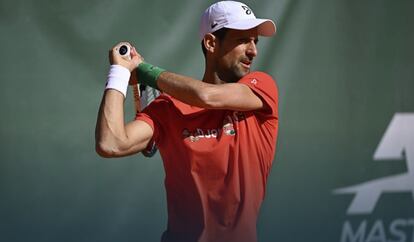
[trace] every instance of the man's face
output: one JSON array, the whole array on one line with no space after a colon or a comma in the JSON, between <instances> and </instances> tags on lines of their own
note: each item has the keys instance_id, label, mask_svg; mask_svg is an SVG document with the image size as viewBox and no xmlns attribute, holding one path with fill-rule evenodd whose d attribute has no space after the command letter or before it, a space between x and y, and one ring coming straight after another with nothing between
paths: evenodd
<instances>
[{"instance_id":1,"label":"man's face","mask_svg":"<svg viewBox=\"0 0 414 242\"><path fill-rule=\"evenodd\" d=\"M256 45L258 41L257 27L249 30L237 30L229 29L223 39L218 43L217 62L217 71L220 79L226 82L236 82L244 76L250 72L250 68L254 58L257 56L257 50Z\"/></svg>"}]
</instances>

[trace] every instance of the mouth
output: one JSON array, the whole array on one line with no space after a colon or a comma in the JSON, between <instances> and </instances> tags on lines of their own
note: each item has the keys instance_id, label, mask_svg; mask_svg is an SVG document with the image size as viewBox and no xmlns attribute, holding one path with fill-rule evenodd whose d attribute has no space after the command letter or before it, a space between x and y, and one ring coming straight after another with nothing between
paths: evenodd
<instances>
[{"instance_id":1,"label":"mouth","mask_svg":"<svg viewBox=\"0 0 414 242\"><path fill-rule=\"evenodd\" d=\"M250 67L252 63L252 61L248 59L244 59L242 60L241 61L241 65L247 69L250 69Z\"/></svg>"}]
</instances>

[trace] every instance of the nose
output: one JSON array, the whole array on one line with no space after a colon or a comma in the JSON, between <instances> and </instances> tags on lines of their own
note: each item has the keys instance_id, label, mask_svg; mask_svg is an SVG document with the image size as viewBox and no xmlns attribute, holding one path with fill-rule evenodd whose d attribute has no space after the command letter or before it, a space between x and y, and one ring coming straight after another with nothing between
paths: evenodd
<instances>
[{"instance_id":1,"label":"nose","mask_svg":"<svg viewBox=\"0 0 414 242\"><path fill-rule=\"evenodd\" d=\"M256 40L251 40L248 45L246 52L247 56L252 57L256 57L257 55L257 47L255 41Z\"/></svg>"}]
</instances>

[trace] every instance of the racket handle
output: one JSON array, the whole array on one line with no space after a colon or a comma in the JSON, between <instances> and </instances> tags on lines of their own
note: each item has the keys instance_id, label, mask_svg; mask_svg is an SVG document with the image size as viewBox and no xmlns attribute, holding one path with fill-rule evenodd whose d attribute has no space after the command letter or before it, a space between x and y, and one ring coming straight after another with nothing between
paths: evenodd
<instances>
[{"instance_id":1,"label":"racket handle","mask_svg":"<svg viewBox=\"0 0 414 242\"><path fill-rule=\"evenodd\" d=\"M133 92L134 100L134 104L135 112L137 113L141 111L141 104L139 90L139 84L134 84L133 86L132 84Z\"/></svg>"}]
</instances>

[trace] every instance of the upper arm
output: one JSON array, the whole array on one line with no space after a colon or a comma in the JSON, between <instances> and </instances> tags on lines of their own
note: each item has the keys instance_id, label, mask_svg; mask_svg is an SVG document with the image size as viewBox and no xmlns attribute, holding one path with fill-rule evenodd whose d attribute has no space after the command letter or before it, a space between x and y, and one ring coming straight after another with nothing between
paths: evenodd
<instances>
[{"instance_id":1,"label":"upper arm","mask_svg":"<svg viewBox=\"0 0 414 242\"><path fill-rule=\"evenodd\" d=\"M147 123L143 121L139 120L135 120L130 122L125 126L126 134L130 143L129 148L128 150L125 150L125 155L126 155L139 152L145 149L152 138L153 134L153 130L151 126Z\"/></svg>"},{"instance_id":2,"label":"upper arm","mask_svg":"<svg viewBox=\"0 0 414 242\"><path fill-rule=\"evenodd\" d=\"M153 134L153 130L150 125L143 121L139 120L135 120L130 122L125 125L125 135L117 137L116 136L101 143L97 145L96 149L99 154L104 157L110 158L111 157L120 157L129 155L137 153L145 149L152 138Z\"/></svg>"},{"instance_id":3,"label":"upper arm","mask_svg":"<svg viewBox=\"0 0 414 242\"><path fill-rule=\"evenodd\" d=\"M278 115L277 111L278 103L278 89L275 80L268 74L261 72L253 72L246 75L236 83L232 83L219 85L208 85L206 89L210 91L205 91L207 97L205 99L209 108L228 109L242 111L262 110L260 112L277 117Z\"/></svg>"}]
</instances>

